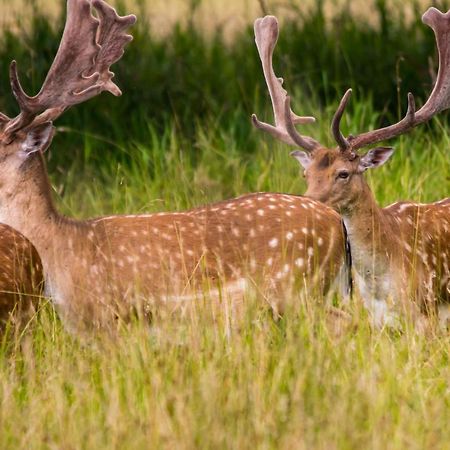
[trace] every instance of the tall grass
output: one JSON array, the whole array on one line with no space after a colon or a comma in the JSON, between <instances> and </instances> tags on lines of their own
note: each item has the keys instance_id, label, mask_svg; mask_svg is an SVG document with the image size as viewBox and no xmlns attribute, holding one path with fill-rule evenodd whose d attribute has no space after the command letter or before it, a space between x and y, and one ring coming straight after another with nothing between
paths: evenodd
<instances>
[{"instance_id":1,"label":"tall grass","mask_svg":"<svg viewBox=\"0 0 450 450\"><path fill-rule=\"evenodd\" d=\"M450 411L450 337L443 333L427 338L407 329L402 334L370 329L366 314L357 302L347 307L351 320L341 320L326 313L316 298L295 302L280 321L274 322L269 312L247 297L243 317L233 317L226 312L212 316L208 303L198 303L195 313L183 319L159 318L150 330L142 323L130 324L114 339L94 335L90 341L79 341L66 333L50 305L44 306L23 332L12 330L2 338L0 349L0 449L240 448L395 449L448 448ZM302 193L305 187L295 161L289 158L287 148L249 128L249 113L256 109L263 117L268 102L249 30L231 47L224 46L219 35L210 43L194 30L178 28L167 41L154 41L142 25L124 63L117 67L118 77L126 95L120 99L103 98L73 110L61 121L60 130L49 153L50 172L59 209L74 217L181 209L256 190ZM306 16L305 25L287 24L280 43L281 53L292 55L289 59L277 58L277 65L291 85L296 85L302 113L315 113L319 124L302 128L322 141L329 142L328 122L337 103L334 95L349 81L358 81L361 72L341 72L337 79L325 74L339 67L352 67L335 49L337 27L316 36L317 26ZM395 141L396 153L388 164L368 177L381 205L403 198L429 202L449 195L450 186L449 134L444 117ZM421 92L432 37L415 24L396 33L399 45L382 47L382 36L354 23L340 28L348 53L381 51L393 59L399 47L417 56L420 69L408 79L402 72L402 91L416 75L421 80L414 90ZM361 90L345 117L344 128L351 133L381 124L383 117L396 117L395 65L382 69L372 62L373 72L365 73L378 95ZM56 35L48 21L37 15L30 35L4 35L0 50L2 61L16 55L24 68L31 64L29 87L37 87L55 48ZM38 56L26 52L38 44L48 50ZM304 69L317 72L312 85ZM4 95L2 109L14 107Z\"/></svg>"},{"instance_id":2,"label":"tall grass","mask_svg":"<svg viewBox=\"0 0 450 450\"><path fill-rule=\"evenodd\" d=\"M356 448L402 449L447 448L449 436L449 336L426 338L411 331L396 336L386 331L371 331L364 312L357 307L350 309L355 321L337 334L320 308L313 304L295 306L276 324L262 307L247 299L246 315L230 329L225 311L212 322L206 305L198 305L195 316L175 323L169 318L159 321L151 335L138 324L129 327L114 341L96 338L94 343L82 345L65 333L50 309L43 310L25 335L0 349L0 446L5 449L82 448L110 449L135 448L223 448L338 449Z\"/></svg>"}]
</instances>

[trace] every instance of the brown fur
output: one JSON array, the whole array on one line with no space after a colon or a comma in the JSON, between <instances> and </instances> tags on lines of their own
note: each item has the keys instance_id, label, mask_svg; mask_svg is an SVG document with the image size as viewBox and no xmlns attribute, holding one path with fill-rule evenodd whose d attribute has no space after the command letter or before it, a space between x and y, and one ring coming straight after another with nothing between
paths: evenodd
<instances>
[{"instance_id":1,"label":"brown fur","mask_svg":"<svg viewBox=\"0 0 450 450\"><path fill-rule=\"evenodd\" d=\"M14 322L22 322L28 319L31 312L35 310L39 301L43 286L43 275L41 262L36 250L28 240L22 235L6 225L0 223L0 329L10 320Z\"/></svg>"},{"instance_id":2,"label":"brown fur","mask_svg":"<svg viewBox=\"0 0 450 450\"><path fill-rule=\"evenodd\" d=\"M107 324L116 316L127 317L133 309L175 308L189 304L189 300L209 292L223 289L225 295L231 283L239 283L232 293L241 298L244 290L240 284L243 280L267 302L277 308L286 300L290 300L293 287L297 290L305 284L322 292L327 292L343 266L344 248L341 222L338 214L324 205L304 197L281 194L253 194L180 213L164 213L136 216L115 216L85 221L75 221L59 216L53 205L43 160L39 153L30 155L23 163L20 158L21 139L3 149L8 156L0 165L0 178L5 182L0 188L0 217L23 232L37 248L42 259L48 290L67 323L74 327Z\"/></svg>"},{"instance_id":3,"label":"brown fur","mask_svg":"<svg viewBox=\"0 0 450 450\"><path fill-rule=\"evenodd\" d=\"M383 209L384 214L396 237L400 248L399 253L404 260L405 269L412 275L417 274L415 288L419 293L419 297L428 299L432 301L431 308L434 302L450 302L450 197L438 202L427 204L418 204L406 202L398 202ZM431 292L434 297L430 297Z\"/></svg>"}]
</instances>

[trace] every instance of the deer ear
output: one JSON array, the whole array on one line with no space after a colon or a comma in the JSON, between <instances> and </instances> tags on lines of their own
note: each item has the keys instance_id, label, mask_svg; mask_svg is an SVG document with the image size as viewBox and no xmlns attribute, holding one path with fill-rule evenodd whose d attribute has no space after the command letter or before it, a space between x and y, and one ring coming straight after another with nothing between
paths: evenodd
<instances>
[{"instance_id":1,"label":"deer ear","mask_svg":"<svg viewBox=\"0 0 450 450\"><path fill-rule=\"evenodd\" d=\"M36 152L44 152L50 145L52 141L54 134L55 130L51 122L48 122L33 128L28 131L26 138L22 145L22 150L25 156L28 156Z\"/></svg>"},{"instance_id":2,"label":"deer ear","mask_svg":"<svg viewBox=\"0 0 450 450\"><path fill-rule=\"evenodd\" d=\"M394 148L390 147L377 147L368 151L368 153L360 158L359 167L359 171L362 172L370 168L374 168L378 167L382 165L390 158L394 151Z\"/></svg>"},{"instance_id":3,"label":"deer ear","mask_svg":"<svg viewBox=\"0 0 450 450\"><path fill-rule=\"evenodd\" d=\"M297 150L290 153L290 156L294 157L301 165L304 169L307 169L311 164L311 158L309 154L305 152L298 150Z\"/></svg>"}]
</instances>

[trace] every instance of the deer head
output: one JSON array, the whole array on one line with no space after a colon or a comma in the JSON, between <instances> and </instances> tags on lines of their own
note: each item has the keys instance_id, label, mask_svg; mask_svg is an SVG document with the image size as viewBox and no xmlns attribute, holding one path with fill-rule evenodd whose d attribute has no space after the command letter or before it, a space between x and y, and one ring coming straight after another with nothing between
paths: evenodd
<instances>
[{"instance_id":1,"label":"deer head","mask_svg":"<svg viewBox=\"0 0 450 450\"><path fill-rule=\"evenodd\" d=\"M290 98L282 85L284 80L276 77L272 65L272 57L278 36L278 23L276 17L268 16L255 22L255 39L272 102L275 119L275 126L259 121L254 114L252 119L255 126L287 144L302 148L291 153L303 167L308 187L306 195L317 200L322 201L342 212L351 210L362 195L367 193L368 187L362 175L368 169L378 167L385 163L393 153L393 147L376 147L363 154L357 152L361 148L396 137L429 120L434 115L450 107L450 12L444 14L435 8L429 8L422 17L423 22L431 27L435 34L439 55L439 71L433 91L424 105L416 112L414 96L408 93L408 107L405 117L397 123L386 127L357 135L345 137L340 130L340 122L351 95L351 88L345 93L332 120L331 131L337 143L337 148L326 148L310 137L301 135L294 125L315 121L310 117L300 117L293 113L290 106Z\"/></svg>"},{"instance_id":2,"label":"deer head","mask_svg":"<svg viewBox=\"0 0 450 450\"><path fill-rule=\"evenodd\" d=\"M386 162L393 152L392 147L378 147L361 156L351 152L342 152L338 149L317 148L312 155L299 151L295 151L290 154L296 158L303 167L308 188L305 195L328 204L342 212L351 211L358 202L362 193L366 193L368 188L362 174L369 168L375 168Z\"/></svg>"}]
</instances>

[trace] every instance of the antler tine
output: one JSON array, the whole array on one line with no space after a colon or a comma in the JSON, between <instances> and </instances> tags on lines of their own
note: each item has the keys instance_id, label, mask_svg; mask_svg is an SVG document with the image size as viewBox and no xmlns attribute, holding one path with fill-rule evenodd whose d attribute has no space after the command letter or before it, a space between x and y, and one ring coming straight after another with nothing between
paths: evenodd
<instances>
[{"instance_id":1,"label":"antler tine","mask_svg":"<svg viewBox=\"0 0 450 450\"><path fill-rule=\"evenodd\" d=\"M349 142L344 136L340 130L340 123L344 112L348 102L352 93L352 89L348 89L345 93L333 117L332 121L331 130L333 135L341 150L342 151L347 150L350 146Z\"/></svg>"},{"instance_id":2,"label":"antler tine","mask_svg":"<svg viewBox=\"0 0 450 450\"><path fill-rule=\"evenodd\" d=\"M349 146L354 150L385 140L387 140L405 133L420 123L422 123L417 121L417 115L415 111L415 101L412 93L408 93L408 106L407 111L402 120L395 124L383 128L358 135L354 137L352 136L348 138Z\"/></svg>"},{"instance_id":3,"label":"antler tine","mask_svg":"<svg viewBox=\"0 0 450 450\"><path fill-rule=\"evenodd\" d=\"M438 75L433 90L425 104L416 113L414 97L410 92L408 95L408 109L404 118L396 124L377 130L370 131L348 139L351 148L355 150L368 145L395 137L408 131L412 128L431 119L432 116L450 107L450 11L444 14L432 6L422 15L422 21L433 29L435 35L439 57L439 64Z\"/></svg>"},{"instance_id":4,"label":"antler tine","mask_svg":"<svg viewBox=\"0 0 450 450\"><path fill-rule=\"evenodd\" d=\"M115 74L108 69L123 56L125 45L132 41L133 37L124 31L136 22L136 17L132 15L121 17L116 13L115 9L110 6L103 0L94 0L93 5L100 17L100 22L97 41L100 46L100 50L96 59L95 68L100 75L99 79L103 84L103 90L107 90L117 97L122 94L118 87L112 80Z\"/></svg>"},{"instance_id":5,"label":"antler tine","mask_svg":"<svg viewBox=\"0 0 450 450\"><path fill-rule=\"evenodd\" d=\"M99 20L91 15L91 0L67 0L67 16L65 28L57 54L39 93L33 97L28 96L21 87L15 61L11 63L10 74L12 91L20 107L21 113L7 125L4 133L7 137L24 128L44 121L55 120L65 110L71 106L85 101L99 94L103 91L108 91L117 96L121 94L120 90L112 80L114 75L109 69L123 54L125 45L133 38L125 33L125 29L134 24L136 20L135 16L131 15L123 17L118 16L114 9L102 0L93 0L92 5L98 12Z\"/></svg>"},{"instance_id":6,"label":"antler tine","mask_svg":"<svg viewBox=\"0 0 450 450\"><path fill-rule=\"evenodd\" d=\"M422 21L434 30L438 50L439 60L439 67L436 82L430 97L420 110L416 113L416 120L421 121L426 121L433 115L442 111L450 107L450 11L444 14L432 6L422 15Z\"/></svg>"},{"instance_id":7,"label":"antler tine","mask_svg":"<svg viewBox=\"0 0 450 450\"><path fill-rule=\"evenodd\" d=\"M311 138L300 135L293 125L298 124L311 123L316 120L312 117L305 117L296 115L290 108L290 101L286 91L282 86L283 80L275 75L273 67L273 52L276 45L279 33L278 22L274 16L265 16L267 17L257 19L254 24L255 40L258 51L262 64L264 75L271 99L274 114L275 126L260 121L254 113L252 116L252 121L255 127L264 131L270 134L281 141L293 146L299 146L308 151L312 151L321 144Z\"/></svg>"}]
</instances>

